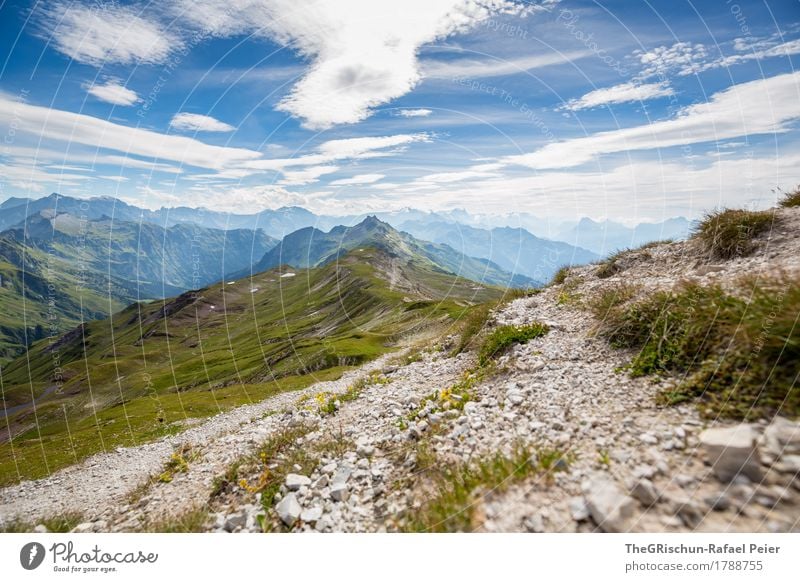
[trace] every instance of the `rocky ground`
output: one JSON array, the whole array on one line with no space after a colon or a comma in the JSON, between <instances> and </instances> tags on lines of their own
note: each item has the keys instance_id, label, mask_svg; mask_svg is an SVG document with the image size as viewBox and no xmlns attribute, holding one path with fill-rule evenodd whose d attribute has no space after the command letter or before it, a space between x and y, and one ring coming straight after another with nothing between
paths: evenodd
<instances>
[{"instance_id":1,"label":"rocky ground","mask_svg":"<svg viewBox=\"0 0 800 582\"><path fill-rule=\"evenodd\" d=\"M544 451L557 451L555 462L543 470L476 488L468 503L471 531L608 531L800 531L800 424L782 418L750 424L703 420L694 406L656 407L654 395L663 387L651 378L633 378L619 369L631 359L629 353L613 349L593 334L596 322L571 296L587 295L624 280L651 289L669 287L684 279L731 282L741 273L800 272L800 221L796 212L780 211L783 217L753 256L721 264L710 262L694 243L667 243L627 254L619 259L619 274L601 280L594 265L573 270L565 283L504 305L492 318L495 325L521 325L537 321L548 324L549 334L517 346L501 357L494 372L475 377L466 396L441 397L442 391L464 380L477 367L473 353L450 356L446 343L423 351L409 363L396 355L382 358L334 382L321 383L208 419L167 440L99 455L45 479L0 490L0 522L20 518L34 521L57 513L80 512L84 518L77 531L132 531L157 528L199 509L201 529L223 532L272 530L339 532L393 531L406 529L440 492L442 467L466 466L477 460L527 447L540 467ZM257 459L261 446L293 428L290 444L274 459ZM190 452L168 479L159 479L176 448ZM252 484L278 474L281 481L269 500ZM226 482L222 477L239 459L241 470ZM326 411L323 405L346 393Z\"/></svg>"}]
</instances>

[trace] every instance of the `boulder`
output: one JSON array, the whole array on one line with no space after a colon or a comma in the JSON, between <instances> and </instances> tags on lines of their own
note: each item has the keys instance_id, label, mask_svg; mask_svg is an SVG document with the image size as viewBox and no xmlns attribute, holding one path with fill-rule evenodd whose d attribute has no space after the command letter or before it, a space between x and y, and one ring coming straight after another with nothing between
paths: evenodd
<instances>
[{"instance_id":1,"label":"boulder","mask_svg":"<svg viewBox=\"0 0 800 582\"><path fill-rule=\"evenodd\" d=\"M293 491L298 491L301 487L310 485L312 480L308 477L300 474L291 473L286 476L285 484L288 490Z\"/></svg>"},{"instance_id":2,"label":"boulder","mask_svg":"<svg viewBox=\"0 0 800 582\"><path fill-rule=\"evenodd\" d=\"M714 428L703 431L699 436L699 441L711 464L715 475L721 482L730 482L738 475L743 475L755 482L762 480L762 474L758 449L756 444L758 436L752 426L746 423L731 427Z\"/></svg>"},{"instance_id":3,"label":"boulder","mask_svg":"<svg viewBox=\"0 0 800 582\"><path fill-rule=\"evenodd\" d=\"M605 474L597 474L582 484L582 489L592 518L603 531L615 533L628 531L633 524L636 510L636 502L626 494Z\"/></svg>"},{"instance_id":4,"label":"boulder","mask_svg":"<svg viewBox=\"0 0 800 582\"><path fill-rule=\"evenodd\" d=\"M294 493L288 493L276 506L276 511L281 520L289 527L293 526L299 517L302 511L301 507Z\"/></svg>"}]
</instances>

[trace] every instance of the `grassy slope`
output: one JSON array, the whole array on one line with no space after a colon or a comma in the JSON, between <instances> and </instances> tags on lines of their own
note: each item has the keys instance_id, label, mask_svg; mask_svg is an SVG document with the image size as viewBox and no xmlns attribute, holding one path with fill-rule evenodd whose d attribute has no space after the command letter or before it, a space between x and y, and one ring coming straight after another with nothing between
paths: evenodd
<instances>
[{"instance_id":1,"label":"grassy slope","mask_svg":"<svg viewBox=\"0 0 800 582\"><path fill-rule=\"evenodd\" d=\"M133 291L126 283L115 278L110 279L92 271L81 272L76 266L71 267L52 255L26 246L10 238L0 237L0 275L2 282L0 289L0 364L4 364L23 351L25 345L43 338L55 337L86 319L100 319L122 308L132 296Z\"/></svg>"},{"instance_id":2,"label":"grassy slope","mask_svg":"<svg viewBox=\"0 0 800 582\"><path fill-rule=\"evenodd\" d=\"M210 415L237 405L257 401L281 391L299 388L318 380L338 377L342 371L395 348L404 338L434 326L440 329L452 324L472 304L496 299L501 292L436 272L423 263L401 262L371 247L341 257L337 263L283 277L279 268L230 284L220 284L170 300L130 306L107 320L88 323L84 329L70 334L55 350L43 341L2 371L7 406L30 402L32 393L38 397L54 386L56 362L62 369L63 385L36 405L9 417L15 440L0 445L2 483L44 475L94 452L144 442L181 429L177 421Z\"/></svg>"}]
</instances>

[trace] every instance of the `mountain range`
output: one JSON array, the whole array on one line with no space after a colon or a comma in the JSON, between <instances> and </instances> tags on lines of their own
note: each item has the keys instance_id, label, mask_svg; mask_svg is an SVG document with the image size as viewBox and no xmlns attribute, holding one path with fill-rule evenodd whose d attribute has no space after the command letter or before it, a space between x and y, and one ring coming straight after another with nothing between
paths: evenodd
<instances>
[{"instance_id":1,"label":"mountain range","mask_svg":"<svg viewBox=\"0 0 800 582\"><path fill-rule=\"evenodd\" d=\"M319 215L299 207L286 207L249 214L228 213L201 208L177 207L152 210L137 207L111 197L99 197L81 199L55 194L39 199L10 198L0 205L0 231L20 223L31 214L49 208L90 219L109 217L124 220L149 222L166 227L184 223L192 223L209 228L228 229L262 229L271 237L278 239L299 229L309 227L327 230L340 225L349 226L359 223L370 214L400 230L407 230L406 225L448 223L469 226L483 231L506 227L524 229L538 238L564 242L603 256L622 248L628 248L656 240L685 238L693 225L692 221L682 217L671 218L666 221L628 226L608 220L600 222L585 218L573 221L558 221L524 212L511 212L505 215L476 215L461 209L433 212L407 208L391 211L339 216ZM534 273L523 273L535 278ZM425 240L432 240L425 236L419 236Z\"/></svg>"},{"instance_id":2,"label":"mountain range","mask_svg":"<svg viewBox=\"0 0 800 582\"><path fill-rule=\"evenodd\" d=\"M224 279L227 273L244 269L278 242L259 230L220 230L185 224L165 228L151 223L113 220L107 217L90 220L46 208L29 216L20 223L0 234L0 275L3 279L0 303L4 315L0 321L0 361L16 355L33 341L65 331L83 321L107 317L134 301L150 300L174 295Z\"/></svg>"},{"instance_id":3,"label":"mountain range","mask_svg":"<svg viewBox=\"0 0 800 582\"><path fill-rule=\"evenodd\" d=\"M509 271L486 259L474 258L447 245L422 241L407 233L397 231L388 224L373 216L369 216L353 227L337 226L326 233L313 227L301 229L283 238L281 242L265 254L261 260L253 266L252 272L259 272L284 264L300 268L308 268L326 264L336 260L342 255L361 247L370 246L380 249L393 259L419 263L436 271L487 284L503 287L533 287L542 284L528 277Z\"/></svg>"}]
</instances>

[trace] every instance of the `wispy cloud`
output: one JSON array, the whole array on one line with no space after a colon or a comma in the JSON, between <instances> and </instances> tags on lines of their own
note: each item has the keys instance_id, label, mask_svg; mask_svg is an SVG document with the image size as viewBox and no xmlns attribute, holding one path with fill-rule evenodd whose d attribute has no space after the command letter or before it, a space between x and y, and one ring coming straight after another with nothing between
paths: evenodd
<instances>
[{"instance_id":1,"label":"wispy cloud","mask_svg":"<svg viewBox=\"0 0 800 582\"><path fill-rule=\"evenodd\" d=\"M393 115L407 118L426 117L430 116L433 112L432 110L424 108L417 109L400 109L393 112Z\"/></svg>"},{"instance_id":2,"label":"wispy cloud","mask_svg":"<svg viewBox=\"0 0 800 582\"><path fill-rule=\"evenodd\" d=\"M109 79L103 84L95 84L87 86L86 89L89 94L102 101L116 105L125 106L130 106L140 101L140 99L136 92L127 88L117 79Z\"/></svg>"},{"instance_id":3,"label":"wispy cloud","mask_svg":"<svg viewBox=\"0 0 800 582\"><path fill-rule=\"evenodd\" d=\"M209 116L198 114L182 112L175 115L170 122L170 127L175 130L184 131L211 132L230 132L235 130L236 128L228 124Z\"/></svg>"},{"instance_id":4,"label":"wispy cloud","mask_svg":"<svg viewBox=\"0 0 800 582\"><path fill-rule=\"evenodd\" d=\"M122 6L116 3L83 5L76 2L56 2L37 13L41 20L44 34L57 50L77 61L100 66L106 63L134 64L139 63L158 63L166 59L171 52L183 45L179 36L169 31L157 21L144 17L141 12L130 6Z\"/></svg>"},{"instance_id":5,"label":"wispy cloud","mask_svg":"<svg viewBox=\"0 0 800 582\"><path fill-rule=\"evenodd\" d=\"M651 99L673 95L674 91L666 82L641 84L634 82L630 82L595 90L584 95L580 98L571 100L560 108L574 111L608 105L645 101Z\"/></svg>"},{"instance_id":6,"label":"wispy cloud","mask_svg":"<svg viewBox=\"0 0 800 582\"><path fill-rule=\"evenodd\" d=\"M495 58L469 59L464 58L445 61L428 60L423 63L423 74L425 78L437 79L471 78L478 79L505 76L518 74L541 68L572 62L590 55L590 51L573 51L566 53L551 53L527 56L509 59Z\"/></svg>"},{"instance_id":7,"label":"wispy cloud","mask_svg":"<svg viewBox=\"0 0 800 582\"><path fill-rule=\"evenodd\" d=\"M373 173L375 174L363 174L355 175L349 178L341 179L330 182L331 187L332 186L361 185L373 184L379 181L386 176L383 174Z\"/></svg>"},{"instance_id":8,"label":"wispy cloud","mask_svg":"<svg viewBox=\"0 0 800 582\"><path fill-rule=\"evenodd\" d=\"M512 156L503 159L504 163L515 164L537 169L552 169L578 166L604 154L669 147L688 144L710 142L758 134L780 133L789 130L789 122L800 119L800 109L797 105L800 94L800 73L792 73L740 84L714 94L708 102L692 105L685 108L673 119L612 131L602 132L586 137L567 140L550 144L532 153Z\"/></svg>"}]
</instances>

